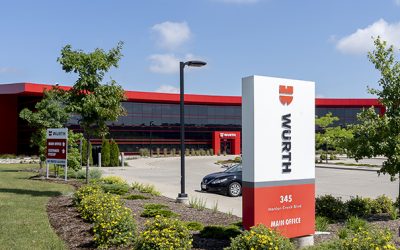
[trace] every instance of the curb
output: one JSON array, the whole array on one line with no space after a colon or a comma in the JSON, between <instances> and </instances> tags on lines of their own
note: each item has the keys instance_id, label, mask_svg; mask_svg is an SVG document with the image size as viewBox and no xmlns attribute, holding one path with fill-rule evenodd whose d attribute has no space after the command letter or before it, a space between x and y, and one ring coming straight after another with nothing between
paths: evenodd
<instances>
[{"instance_id":1,"label":"curb","mask_svg":"<svg viewBox=\"0 0 400 250\"><path fill-rule=\"evenodd\" d=\"M375 167L359 166L349 166L343 165L341 166L335 165L329 164L331 165L315 165L316 168L332 169L343 170L351 170L364 171L373 172L377 172L380 168Z\"/></svg>"}]
</instances>

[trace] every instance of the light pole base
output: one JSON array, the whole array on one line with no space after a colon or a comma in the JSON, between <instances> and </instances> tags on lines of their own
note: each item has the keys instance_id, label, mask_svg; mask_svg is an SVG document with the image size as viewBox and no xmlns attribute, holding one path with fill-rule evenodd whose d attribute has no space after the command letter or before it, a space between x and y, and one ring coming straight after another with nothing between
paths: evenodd
<instances>
[{"instance_id":1,"label":"light pole base","mask_svg":"<svg viewBox=\"0 0 400 250\"><path fill-rule=\"evenodd\" d=\"M185 193L179 193L177 199L176 197L176 202L178 203L182 203L188 205L189 203L188 195Z\"/></svg>"},{"instance_id":2,"label":"light pole base","mask_svg":"<svg viewBox=\"0 0 400 250\"><path fill-rule=\"evenodd\" d=\"M314 235L309 235L307 236L300 237L296 238L293 238L291 239L294 244L295 244L298 249L301 249L305 247L312 246L314 245Z\"/></svg>"}]
</instances>

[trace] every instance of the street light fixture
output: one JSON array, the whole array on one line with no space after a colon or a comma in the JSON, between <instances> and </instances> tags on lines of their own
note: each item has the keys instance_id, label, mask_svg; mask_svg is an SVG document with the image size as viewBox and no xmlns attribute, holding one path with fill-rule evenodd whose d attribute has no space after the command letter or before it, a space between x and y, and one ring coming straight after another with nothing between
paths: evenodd
<instances>
[{"instance_id":1,"label":"street light fixture","mask_svg":"<svg viewBox=\"0 0 400 250\"><path fill-rule=\"evenodd\" d=\"M181 192L179 193L177 198L177 202L183 203L187 203L188 201L188 196L185 192L185 145L184 141L185 137L184 124L185 126L184 115L184 68L185 66L194 67L201 67L206 65L206 62L200 61L189 61L185 62L180 62L180 138L181 154L180 152L181 158Z\"/></svg>"}]
</instances>

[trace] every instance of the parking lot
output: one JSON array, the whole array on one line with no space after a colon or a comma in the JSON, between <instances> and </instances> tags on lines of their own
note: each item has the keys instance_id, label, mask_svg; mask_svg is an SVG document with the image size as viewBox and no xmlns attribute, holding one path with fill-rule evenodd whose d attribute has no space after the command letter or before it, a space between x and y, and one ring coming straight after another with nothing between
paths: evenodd
<instances>
[{"instance_id":1,"label":"parking lot","mask_svg":"<svg viewBox=\"0 0 400 250\"><path fill-rule=\"evenodd\" d=\"M389 176L382 175L378 177L377 173L373 171L357 170L349 170L338 168L316 168L316 195L331 194L335 196L339 196L345 199L356 195L373 198L381 194L385 194L394 199L397 195L398 189L398 182L390 182ZM154 184L163 195L175 199L180 191L180 157L170 157L168 158L141 158L128 161L130 167L116 168L102 168L104 175L115 175L123 177L130 183L134 181L143 183ZM197 198L206 201L207 207L211 208L217 204L220 211L231 213L241 216L242 206L241 208L242 198L240 197L234 198L212 193L205 193L200 191L200 183L203 177L209 173L222 171L225 169L218 165L214 164L219 160L234 158L231 156L199 156L199 157L186 157L186 192L190 198Z\"/></svg>"}]
</instances>

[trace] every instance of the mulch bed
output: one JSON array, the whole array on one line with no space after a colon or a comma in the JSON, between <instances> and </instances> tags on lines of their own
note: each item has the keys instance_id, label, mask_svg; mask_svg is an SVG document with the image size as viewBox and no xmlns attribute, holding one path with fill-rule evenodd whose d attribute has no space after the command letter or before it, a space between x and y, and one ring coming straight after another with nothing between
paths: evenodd
<instances>
[{"instance_id":1,"label":"mulch bed","mask_svg":"<svg viewBox=\"0 0 400 250\"><path fill-rule=\"evenodd\" d=\"M92 239L93 237L91 231L92 225L82 219L74 206L73 207L72 196L59 196L51 198L47 206L47 210L50 223L60 238L64 240L69 249L96 249L95 245ZM140 215L144 209L144 205L150 203L158 203L167 205L172 211L180 215L179 219L183 221L198 221L205 225L230 225L242 220L239 217L208 209L200 210L195 209L182 204L176 203L174 199L161 196L152 196L140 193L151 198L147 200L126 200L125 205L130 208L135 216L138 231L143 231L145 222L150 219L141 217ZM400 249L400 239L399 235L400 219L391 221L387 215L381 215L369 219L370 223L382 228L388 228L393 232L395 245ZM205 249L210 250L212 249L219 250L230 245L229 239L222 240L201 238L198 232L193 232L193 249ZM343 223L330 224L327 231L331 234L315 235L314 238L316 244L337 237L337 232L344 226L344 222ZM67 182L77 188L84 184L79 181L71 180ZM60 183L66 183L60 179L52 179L46 180L42 178L36 178L46 181ZM139 194L138 192L130 191L133 194ZM130 249L128 248L117 248L120 249Z\"/></svg>"},{"instance_id":2,"label":"mulch bed","mask_svg":"<svg viewBox=\"0 0 400 250\"><path fill-rule=\"evenodd\" d=\"M92 239L93 237L91 231L92 225L82 219L76 209L73 205L72 196L59 196L51 198L47 206L47 211L51 225L60 238L64 240L69 249L95 249L95 245ZM195 221L203 223L205 225L229 225L242 220L239 217L208 209L200 210L194 209L182 204L176 203L175 200L161 196L148 196L152 199L144 200L126 200L126 206L131 209L136 219L138 231L142 231L145 223L150 218L139 217L144 209L144 205L150 203L155 203L164 204L168 206L170 210L180 215L179 219L183 221ZM229 239L222 240L201 238L198 232L193 232L193 249L219 250L230 245ZM140 194L134 191L131 191L132 194ZM83 184L75 183L75 187ZM46 181L57 182L54 180L48 180Z\"/></svg>"}]
</instances>

